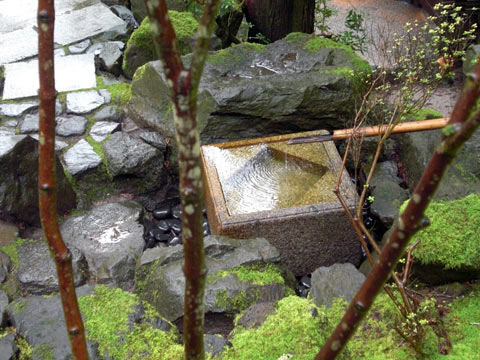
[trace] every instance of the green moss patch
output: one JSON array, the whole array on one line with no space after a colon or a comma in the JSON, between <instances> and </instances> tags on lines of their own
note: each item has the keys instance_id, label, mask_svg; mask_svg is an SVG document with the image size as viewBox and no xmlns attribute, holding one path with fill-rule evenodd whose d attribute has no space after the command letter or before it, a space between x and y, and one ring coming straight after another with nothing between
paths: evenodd
<instances>
[{"instance_id":1,"label":"green moss patch","mask_svg":"<svg viewBox=\"0 0 480 360\"><path fill-rule=\"evenodd\" d=\"M423 264L430 264L441 265L446 269L480 269L480 194L472 194L464 198L450 202L442 201L437 201L431 202L425 213L426 217L430 220L431 225L420 231L413 237L412 242L421 239L420 243L416 248L413 253L416 259ZM406 203L402 205L401 212L406 207Z\"/></svg>"},{"instance_id":2,"label":"green moss patch","mask_svg":"<svg viewBox=\"0 0 480 360\"><path fill-rule=\"evenodd\" d=\"M117 104L122 105L126 105L130 99L131 95L131 84L126 82L121 82L109 85L104 84L102 77L97 77L97 89L106 89L110 94L113 100L117 102Z\"/></svg>"},{"instance_id":3,"label":"green moss patch","mask_svg":"<svg viewBox=\"0 0 480 360\"><path fill-rule=\"evenodd\" d=\"M239 266L232 269L226 270L222 270L214 274L207 277L207 281L210 282L218 278L223 278L230 274L235 275L240 281L244 282L248 282L257 285L264 285L268 284L277 283L284 284L284 280L281 274L281 270L273 264L256 264L249 266Z\"/></svg>"},{"instance_id":4,"label":"green moss patch","mask_svg":"<svg viewBox=\"0 0 480 360\"><path fill-rule=\"evenodd\" d=\"M208 62L217 65L227 65L227 63L230 67L232 63L238 63L245 62L251 59L251 51L261 52L265 51L265 45L259 44L247 43L243 43L228 48L213 52L210 52L207 59Z\"/></svg>"},{"instance_id":5,"label":"green moss patch","mask_svg":"<svg viewBox=\"0 0 480 360\"><path fill-rule=\"evenodd\" d=\"M420 108L422 109L418 109L414 110L402 117L401 121L417 121L430 119L441 118L444 116L439 112L433 109L429 108Z\"/></svg>"},{"instance_id":6,"label":"green moss patch","mask_svg":"<svg viewBox=\"0 0 480 360\"><path fill-rule=\"evenodd\" d=\"M14 269L18 267L19 261L18 252L17 248L24 243L25 243L33 240L27 239L18 238L17 240L12 243L8 245L2 246L0 248L4 253L10 257Z\"/></svg>"},{"instance_id":7,"label":"green moss patch","mask_svg":"<svg viewBox=\"0 0 480 360\"><path fill-rule=\"evenodd\" d=\"M183 347L176 343L177 335L174 330L167 333L153 328L147 323L129 325L128 316L135 311L135 307L139 305L139 301L136 295L119 289L113 289L100 285L95 288L93 295L81 297L79 301L80 308L85 317L85 326L87 333L87 338L98 343L100 354L107 356L115 360L135 359L176 360L183 358ZM147 307L147 317L159 316L152 309Z\"/></svg>"}]
</instances>

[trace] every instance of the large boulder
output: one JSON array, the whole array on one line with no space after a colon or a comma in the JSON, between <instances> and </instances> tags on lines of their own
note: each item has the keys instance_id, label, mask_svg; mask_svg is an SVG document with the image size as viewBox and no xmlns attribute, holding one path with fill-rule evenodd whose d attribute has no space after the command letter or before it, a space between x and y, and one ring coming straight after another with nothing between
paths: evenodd
<instances>
[{"instance_id":1,"label":"large boulder","mask_svg":"<svg viewBox=\"0 0 480 360\"><path fill-rule=\"evenodd\" d=\"M158 58L155 47L150 26L149 18L147 17L142 22L139 28L133 32L127 44L124 54L123 71L126 76L131 79L138 67L143 65ZM176 11L170 10L169 15L177 37L180 53L184 55L192 52L194 43L193 38L198 27L198 23L191 13L187 12L181 13Z\"/></svg>"},{"instance_id":2,"label":"large boulder","mask_svg":"<svg viewBox=\"0 0 480 360\"><path fill-rule=\"evenodd\" d=\"M303 130L310 130L328 126L343 127L343 122L338 118L351 115L356 90L361 91L363 76L371 70L366 61L360 58L348 47L327 39L322 39L305 34L294 33L281 40L267 46L246 43L209 54L199 88L197 118L202 141L208 143ZM132 96L128 106L131 117L138 123L160 129L166 137L174 137L173 111L161 65L159 61L148 63L137 70L132 85ZM191 56L186 54L182 60L189 64Z\"/></svg>"},{"instance_id":3,"label":"large boulder","mask_svg":"<svg viewBox=\"0 0 480 360\"><path fill-rule=\"evenodd\" d=\"M21 135L14 135L10 136L0 136L0 210L6 213L30 224L39 224L38 191L38 141L29 136ZM59 213L64 214L76 206L76 198L74 190L68 181L63 171L63 167L58 157L55 157L57 173L56 175L57 195L57 208Z\"/></svg>"},{"instance_id":4,"label":"large boulder","mask_svg":"<svg viewBox=\"0 0 480 360\"><path fill-rule=\"evenodd\" d=\"M142 207L136 203L127 201L122 203L111 203L98 206L81 216L68 218L61 226L62 235L67 246L74 246L82 252L87 260L90 277L100 282L113 283L120 287L127 289L133 286L135 264L140 257L144 248L143 231L143 226L138 222L142 214Z\"/></svg>"},{"instance_id":5,"label":"large boulder","mask_svg":"<svg viewBox=\"0 0 480 360\"><path fill-rule=\"evenodd\" d=\"M476 279L480 279L480 194L471 194L464 198L448 202L442 201L432 201L424 214L430 221L430 225L416 233L411 241L421 240L412 253L415 259L414 266L414 276L419 277L422 282L437 284Z\"/></svg>"},{"instance_id":6,"label":"large boulder","mask_svg":"<svg viewBox=\"0 0 480 360\"><path fill-rule=\"evenodd\" d=\"M205 241L205 247L207 278L205 297L205 311L234 313L245 309L253 303L275 301L283 297L285 293L285 283L280 271L276 266L269 263L280 260L278 251L263 238L239 240L218 236L206 236ZM171 321L175 320L183 316L183 301L185 286L185 278L183 272L183 246L173 246L175 247L147 249L142 257L137 274L137 290L141 298L153 305L160 315Z\"/></svg>"},{"instance_id":7,"label":"large boulder","mask_svg":"<svg viewBox=\"0 0 480 360\"><path fill-rule=\"evenodd\" d=\"M437 191L434 196L435 199L453 200L462 198L472 193L480 193L480 161L478 161L480 154L480 132L475 132L459 151L453 162L444 175ZM413 190L420 179L435 151L436 147L440 142L442 137L442 130L435 130L433 131L409 133L403 134L400 138L400 152L407 176L407 182L410 189Z\"/></svg>"},{"instance_id":8,"label":"large boulder","mask_svg":"<svg viewBox=\"0 0 480 360\"><path fill-rule=\"evenodd\" d=\"M467 75L472 72L476 63L480 58L480 44L472 44L467 50L466 52L465 59L463 63L463 72L466 76Z\"/></svg>"}]
</instances>

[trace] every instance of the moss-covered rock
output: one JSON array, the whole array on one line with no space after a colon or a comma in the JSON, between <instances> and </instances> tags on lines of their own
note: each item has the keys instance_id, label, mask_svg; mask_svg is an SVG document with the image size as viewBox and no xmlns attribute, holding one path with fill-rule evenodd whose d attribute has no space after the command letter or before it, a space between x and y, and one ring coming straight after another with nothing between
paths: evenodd
<instances>
[{"instance_id":1,"label":"moss-covered rock","mask_svg":"<svg viewBox=\"0 0 480 360\"><path fill-rule=\"evenodd\" d=\"M99 351L103 356L117 360L134 359L177 360L183 357L183 347L178 342L178 334L174 326L167 332L153 328L151 324L159 315L147 304L141 304L137 296L120 289L114 289L99 285L95 288L93 294L79 298L79 305L85 319L85 326L88 339L99 344ZM142 315L139 320L138 315L140 307Z\"/></svg>"},{"instance_id":2,"label":"moss-covered rock","mask_svg":"<svg viewBox=\"0 0 480 360\"><path fill-rule=\"evenodd\" d=\"M413 237L412 241L421 240L413 252L416 262L416 273L424 281L431 283L442 283L480 277L480 194L472 194L464 198L450 202L444 201L435 201L430 204L425 213L426 217L430 220L430 225L420 231Z\"/></svg>"},{"instance_id":3,"label":"moss-covered rock","mask_svg":"<svg viewBox=\"0 0 480 360\"><path fill-rule=\"evenodd\" d=\"M137 68L157 58L156 51L152 36L149 20L147 16L142 22L139 28L134 31L128 41L124 55L123 68L124 73L128 78L132 78ZM182 55L190 53L193 48L193 37L198 27L198 23L191 13L185 12L178 12L170 9L169 15L177 37L180 52Z\"/></svg>"}]
</instances>

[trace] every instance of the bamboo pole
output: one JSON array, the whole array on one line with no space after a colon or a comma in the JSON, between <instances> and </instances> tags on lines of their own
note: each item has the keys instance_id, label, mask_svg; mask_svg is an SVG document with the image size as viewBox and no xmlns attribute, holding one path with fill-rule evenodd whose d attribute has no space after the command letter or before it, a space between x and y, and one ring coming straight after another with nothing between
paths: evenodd
<instances>
[{"instance_id":1,"label":"bamboo pole","mask_svg":"<svg viewBox=\"0 0 480 360\"><path fill-rule=\"evenodd\" d=\"M54 57L53 53L54 45L54 23L55 19L54 0L39 0L37 17L38 23L39 73L40 83L39 96L40 100L39 125L39 203L41 223L49 249L56 265L60 293L68 335L74 360L87 360L88 356L83 323L78 305L74 284L71 253L65 245L58 227L56 199L55 138L55 105L56 95L54 73Z\"/></svg>"},{"instance_id":2,"label":"bamboo pole","mask_svg":"<svg viewBox=\"0 0 480 360\"><path fill-rule=\"evenodd\" d=\"M330 135L322 135L307 137L299 137L289 140L288 145L296 144L319 142L338 140L342 140L348 138L353 135L358 138L382 135L387 131L388 131L389 125L382 125L380 126L374 126L336 130ZM419 121L405 122L395 125L392 131L392 134L432 130L443 128L447 125L449 118L436 118L438 119L423 120Z\"/></svg>"}]
</instances>

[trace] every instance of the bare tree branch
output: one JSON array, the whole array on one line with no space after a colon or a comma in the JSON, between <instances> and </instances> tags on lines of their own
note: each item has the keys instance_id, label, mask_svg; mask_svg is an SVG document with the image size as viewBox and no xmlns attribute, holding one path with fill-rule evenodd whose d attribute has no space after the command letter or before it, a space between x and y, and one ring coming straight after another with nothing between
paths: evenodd
<instances>
[{"instance_id":1,"label":"bare tree branch","mask_svg":"<svg viewBox=\"0 0 480 360\"><path fill-rule=\"evenodd\" d=\"M186 359L204 359L205 355L203 339L204 333L204 299L206 275L203 239L203 190L202 171L200 153L200 140L196 116L198 87L206 58L211 34L219 0L207 0L197 34L197 40L190 68L188 72L183 66L174 30L169 20L165 0L145 0L147 8L154 40L167 80L167 85L171 91L171 99L174 105L174 118L176 130L176 138L179 154L180 194L181 192L184 254L185 263L183 268L186 280L184 304L184 335L185 355Z\"/></svg>"},{"instance_id":2,"label":"bare tree branch","mask_svg":"<svg viewBox=\"0 0 480 360\"><path fill-rule=\"evenodd\" d=\"M74 359L81 360L88 359L84 328L76 296L73 278L72 257L70 252L64 243L57 223L55 151L55 105L56 95L54 73L53 43L55 15L54 6L54 0L39 0L37 17L39 33L39 70L40 84L39 95L40 99L39 122L39 202L41 222L48 246L56 264L61 299L69 338Z\"/></svg>"},{"instance_id":3,"label":"bare tree branch","mask_svg":"<svg viewBox=\"0 0 480 360\"><path fill-rule=\"evenodd\" d=\"M471 114L472 108L480 95L480 60L476 66L474 72L468 80L463 93L455 108L460 110L453 112L449 124L451 134L445 136L435 152L412 196L411 200L406 208L399 218L393 232L374 266L362 286L353 299L344 316L330 337L316 356L314 360L329 359L334 359L344 347L371 306L375 298L403 253L411 238L423 225L424 212L428 205L446 169L454 158L457 151L471 136L480 124L480 109Z\"/></svg>"}]
</instances>

